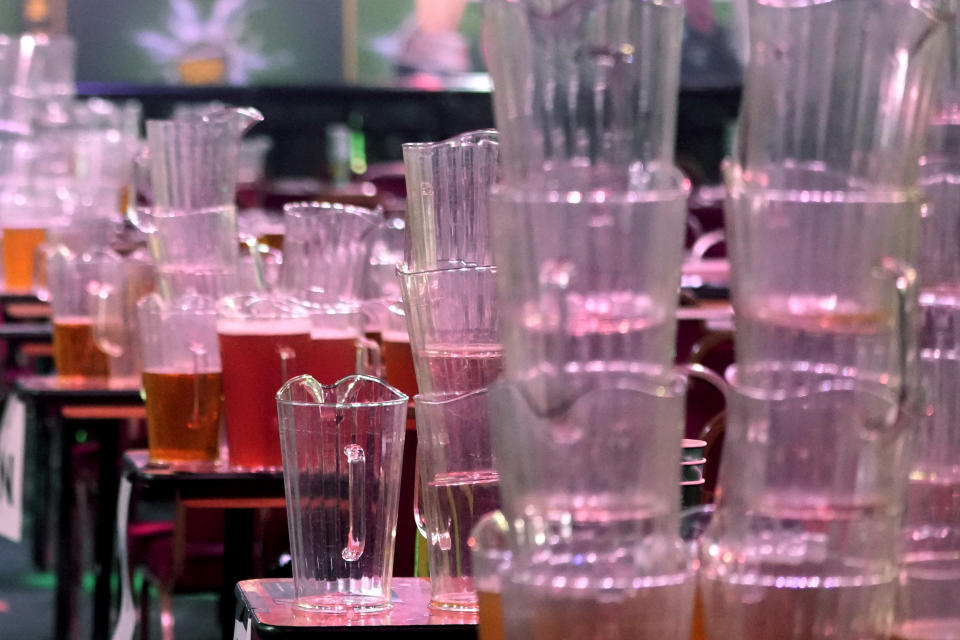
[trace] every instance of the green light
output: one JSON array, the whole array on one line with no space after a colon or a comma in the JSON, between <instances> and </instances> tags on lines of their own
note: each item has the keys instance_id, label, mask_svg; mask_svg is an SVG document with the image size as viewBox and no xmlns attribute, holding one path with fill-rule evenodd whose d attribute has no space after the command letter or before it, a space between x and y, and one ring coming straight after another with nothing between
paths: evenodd
<instances>
[{"instance_id":1,"label":"green light","mask_svg":"<svg viewBox=\"0 0 960 640\"><path fill-rule=\"evenodd\" d=\"M36 572L28 574L24 577L23 584L28 587L42 589L52 589L56 587L56 575L52 572Z\"/></svg>"},{"instance_id":2,"label":"green light","mask_svg":"<svg viewBox=\"0 0 960 640\"><path fill-rule=\"evenodd\" d=\"M350 134L350 165L351 171L355 174L362 174L367 171L367 167L365 143L365 136L362 130L352 130Z\"/></svg>"},{"instance_id":3,"label":"green light","mask_svg":"<svg viewBox=\"0 0 960 640\"><path fill-rule=\"evenodd\" d=\"M86 430L81 429L76 431L75 435L75 439L77 443L85 443L88 439L88 434Z\"/></svg>"},{"instance_id":4,"label":"green light","mask_svg":"<svg viewBox=\"0 0 960 640\"><path fill-rule=\"evenodd\" d=\"M83 575L81 584L84 591L88 592L92 592L95 586L95 577L92 571L86 571Z\"/></svg>"}]
</instances>

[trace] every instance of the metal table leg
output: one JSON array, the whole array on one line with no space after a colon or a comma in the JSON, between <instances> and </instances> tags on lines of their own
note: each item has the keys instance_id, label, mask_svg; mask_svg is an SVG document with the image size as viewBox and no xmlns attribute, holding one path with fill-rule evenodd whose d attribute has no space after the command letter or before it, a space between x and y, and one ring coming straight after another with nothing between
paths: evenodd
<instances>
[{"instance_id":1,"label":"metal table leg","mask_svg":"<svg viewBox=\"0 0 960 640\"><path fill-rule=\"evenodd\" d=\"M60 419L53 407L38 406L38 415L45 416L56 445L55 450L59 452L59 468L52 474L58 505L58 532L56 573L57 577L55 619L55 635L56 639L71 640L78 638L77 592L80 583L81 563L75 517L76 499L73 474L73 444L75 437L73 429Z\"/></svg>"},{"instance_id":2,"label":"metal table leg","mask_svg":"<svg viewBox=\"0 0 960 640\"><path fill-rule=\"evenodd\" d=\"M253 567L252 554L254 513L252 509L235 508L225 510L225 522L223 576L219 598L219 609L223 640L232 640L235 610L235 600L234 593L237 582L252 577Z\"/></svg>"},{"instance_id":3,"label":"metal table leg","mask_svg":"<svg viewBox=\"0 0 960 640\"><path fill-rule=\"evenodd\" d=\"M117 431L115 423L106 421L95 424L98 431L98 471L99 493L94 537L95 589L93 608L93 640L106 640L109 636L111 604L111 583L116 521L116 505L119 477L119 471L117 465Z\"/></svg>"}]
</instances>

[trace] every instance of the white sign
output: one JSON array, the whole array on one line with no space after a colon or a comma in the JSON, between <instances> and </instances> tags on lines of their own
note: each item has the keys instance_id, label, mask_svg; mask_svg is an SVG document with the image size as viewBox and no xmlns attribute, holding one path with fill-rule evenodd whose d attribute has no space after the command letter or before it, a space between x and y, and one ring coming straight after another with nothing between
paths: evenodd
<instances>
[{"instance_id":1,"label":"white sign","mask_svg":"<svg viewBox=\"0 0 960 640\"><path fill-rule=\"evenodd\" d=\"M233 637L234 640L251 640L253 627L252 622L249 616L243 616L243 619L236 619L234 628Z\"/></svg>"},{"instance_id":2,"label":"white sign","mask_svg":"<svg viewBox=\"0 0 960 640\"><path fill-rule=\"evenodd\" d=\"M24 403L16 395L10 395L0 423L0 535L14 542L20 542L22 534L23 506L23 483L25 452L25 425L26 415Z\"/></svg>"},{"instance_id":3,"label":"white sign","mask_svg":"<svg viewBox=\"0 0 960 640\"><path fill-rule=\"evenodd\" d=\"M120 611L112 639L117 640L132 640L137 623L137 608L134 602L130 575L127 544L130 499L132 492L132 481L124 475L121 480L118 492L117 513L117 544L116 548L120 567L121 597Z\"/></svg>"}]
</instances>

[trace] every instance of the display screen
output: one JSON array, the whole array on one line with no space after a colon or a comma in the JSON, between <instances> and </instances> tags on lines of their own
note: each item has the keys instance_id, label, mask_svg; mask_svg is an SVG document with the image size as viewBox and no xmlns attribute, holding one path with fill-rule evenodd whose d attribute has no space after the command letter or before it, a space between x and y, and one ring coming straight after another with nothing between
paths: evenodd
<instances>
[{"instance_id":1,"label":"display screen","mask_svg":"<svg viewBox=\"0 0 960 640\"><path fill-rule=\"evenodd\" d=\"M72 0L32 0L26 3L0 2L0 32L15 33L26 28L26 13L65 3L67 29L77 42L77 80L81 82L145 85L309 85L350 84L444 88L489 89L481 50L482 2L478 0L232 0ZM682 86L689 88L737 86L741 76L735 52L735 25L729 0L686 0L687 19L683 35Z\"/></svg>"}]
</instances>

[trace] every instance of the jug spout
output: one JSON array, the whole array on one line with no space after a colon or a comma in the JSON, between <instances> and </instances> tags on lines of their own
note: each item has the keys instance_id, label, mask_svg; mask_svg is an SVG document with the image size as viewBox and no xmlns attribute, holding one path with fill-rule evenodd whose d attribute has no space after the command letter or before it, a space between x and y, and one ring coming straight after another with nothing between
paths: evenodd
<instances>
[{"instance_id":1,"label":"jug spout","mask_svg":"<svg viewBox=\"0 0 960 640\"><path fill-rule=\"evenodd\" d=\"M264 117L260 111L250 106L227 110L232 111L238 126L238 134L241 136L254 126L264 120Z\"/></svg>"},{"instance_id":2,"label":"jug spout","mask_svg":"<svg viewBox=\"0 0 960 640\"><path fill-rule=\"evenodd\" d=\"M291 403L323 404L324 398L324 388L316 379L309 375L300 375L289 380L277 391L276 398L278 403Z\"/></svg>"},{"instance_id":3,"label":"jug spout","mask_svg":"<svg viewBox=\"0 0 960 640\"><path fill-rule=\"evenodd\" d=\"M349 409L372 405L405 405L408 399L406 395L378 378L364 375L353 375L345 377L333 384L323 385L310 375L300 375L287 381L276 394L277 402L281 404L294 404L298 405L311 404L336 407L340 409Z\"/></svg>"},{"instance_id":4,"label":"jug spout","mask_svg":"<svg viewBox=\"0 0 960 640\"><path fill-rule=\"evenodd\" d=\"M264 117L260 111L252 106L228 107L218 105L173 115L173 121L195 124L199 123L208 124L215 127L227 127L235 132L237 140L254 126L263 121Z\"/></svg>"},{"instance_id":5,"label":"jug spout","mask_svg":"<svg viewBox=\"0 0 960 640\"><path fill-rule=\"evenodd\" d=\"M206 123L210 123L216 125L226 125L234 127L238 139L244 135L247 131L260 122L264 120L262 113L254 107L245 106L241 107L217 108L205 113L201 113L199 120ZM189 115L185 119L190 120Z\"/></svg>"}]
</instances>

